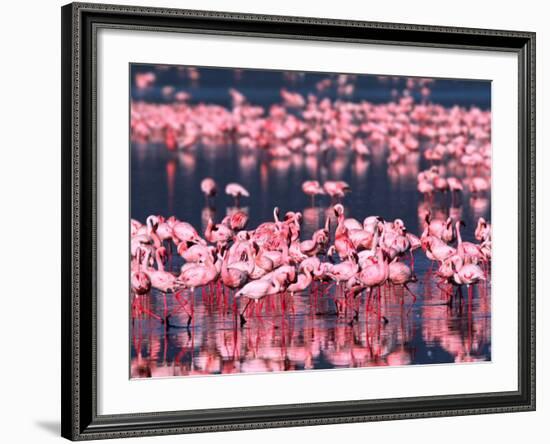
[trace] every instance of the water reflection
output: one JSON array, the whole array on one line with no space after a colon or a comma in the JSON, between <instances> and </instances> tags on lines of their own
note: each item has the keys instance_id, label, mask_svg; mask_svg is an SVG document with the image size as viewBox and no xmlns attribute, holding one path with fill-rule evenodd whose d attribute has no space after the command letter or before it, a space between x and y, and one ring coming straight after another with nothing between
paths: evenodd
<instances>
[{"instance_id":1,"label":"water reflection","mask_svg":"<svg viewBox=\"0 0 550 444\"><path fill-rule=\"evenodd\" d=\"M456 300L452 307L446 305L448 289L436 287L427 271L422 280L410 286L412 291L423 296L412 308L402 303L404 289L383 287L380 302L376 298L359 300L359 320L351 324L346 316L335 316L334 294L326 291L325 284L314 284L310 292L292 297L288 294L270 296L250 308L249 321L243 329L239 326L237 305L229 291L218 286L212 286L203 291L198 291L189 299L194 315L190 328L184 328L188 317L178 304L169 307L173 312L172 324L182 327L167 329L156 320L146 315L132 321L132 377L153 377L336 368L481 361L490 359L490 316L489 285L476 288L472 299ZM162 295L155 292L142 301L153 308L161 309Z\"/></svg>"}]
</instances>

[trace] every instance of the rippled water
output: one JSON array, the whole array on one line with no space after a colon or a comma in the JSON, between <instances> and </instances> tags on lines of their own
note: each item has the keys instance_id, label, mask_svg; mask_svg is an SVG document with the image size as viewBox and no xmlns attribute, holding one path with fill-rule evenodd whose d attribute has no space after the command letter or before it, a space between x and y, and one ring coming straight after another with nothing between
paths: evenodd
<instances>
[{"instance_id":1,"label":"rippled water","mask_svg":"<svg viewBox=\"0 0 550 444\"><path fill-rule=\"evenodd\" d=\"M415 254L415 270L419 281L408 286L417 297L415 304L405 290L386 287L368 299L364 293L340 316L335 315L335 299L343 300L336 287L316 284L303 294L270 296L251 308L248 322L241 328L238 321L239 304L227 290L218 285L175 296L168 295L166 301L173 326L168 328L150 316L144 315L131 321L131 377L149 377L375 366L486 361L491 359L491 322L490 281L476 286L471 295L463 288L463 297L456 296L451 307L445 304L450 288L438 287L430 263L420 249ZM214 177L222 189L227 182L239 182L251 191L251 197L242 202L250 216L249 229L271 219L274 206L303 213L302 239L308 238L314 230L322 226L330 204L327 198L313 204L301 191L301 183L308 179L328 180L341 179L349 182L352 191L344 200L347 216L361 220L368 215L379 215L387 219L402 218L410 232L421 235L419 214L429 207L436 214L465 220L464 240L473 240L473 232L478 216L490 217L490 198L460 198L454 201L447 195L428 202L416 191L416 175L428 163L413 156L406 164L389 168L383 150L375 151L368 160L349 154L324 158L296 155L284 160L270 158L261 153L244 153L235 145L199 146L187 151L169 152L162 143L133 143L131 147L131 217L143 222L149 214L174 215L203 230L209 216L219 222L234 203L222 193L216 197L214 211L206 208L199 182L206 176ZM487 86L480 82L471 87L441 81L436 83L440 101L445 107L457 102L487 107ZM227 91L206 75L204 85L187 85L196 99L225 104ZM142 304L158 314L164 310L164 296L155 290L143 298ZM365 95L388 101L392 85L377 84L372 87L366 80ZM267 104L277 95L281 85L267 82L258 100ZM133 98L162 101L156 88L146 93L133 91ZM173 257L169 269L176 271L182 264L181 258ZM354 307L359 311L359 321L350 323ZM164 79L167 85L175 81L173 73ZM192 323L186 328L188 314L193 311ZM234 82L234 77L229 76L223 81ZM252 74L245 74L253 85ZM239 88L246 92L248 83Z\"/></svg>"}]
</instances>

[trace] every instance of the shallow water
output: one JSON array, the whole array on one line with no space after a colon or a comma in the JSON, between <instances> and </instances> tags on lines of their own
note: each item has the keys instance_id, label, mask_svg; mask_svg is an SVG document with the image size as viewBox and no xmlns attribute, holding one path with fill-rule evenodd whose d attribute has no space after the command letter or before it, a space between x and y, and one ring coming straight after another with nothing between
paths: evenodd
<instances>
[{"instance_id":1,"label":"shallow water","mask_svg":"<svg viewBox=\"0 0 550 444\"><path fill-rule=\"evenodd\" d=\"M241 329L237 316L245 301L236 301L230 293L218 286L195 290L194 295L184 292L176 298L169 294L166 299L172 325L169 329L152 317L144 315L131 321L131 377L149 377L375 366L486 361L491 359L491 323L490 282L477 285L469 296L464 286L462 297L456 296L451 307L446 304L450 288L438 287L430 263L421 250L416 250L414 268L419 281L408 286L417 298L415 304L406 290L385 288L369 297L364 293L337 317L334 300L344 301L337 287L316 284L303 294L269 296L260 304L250 306L247 323ZM263 153L246 153L233 144L213 147L200 145L186 151L169 152L162 143L133 143L131 147L131 217L143 222L149 214L173 215L192 224L202 232L209 217L218 222L232 209L233 201L222 193L216 197L214 210L208 208L200 189L200 181L207 176L213 177L222 191L227 182L239 182L252 193L240 203L250 216L248 230L272 218L273 206L279 206L283 213L290 210L303 212L302 240L324 224L330 201L326 196L313 204L301 191L301 183L307 179L329 180L342 179L350 184L352 191L343 201L347 216L361 220L368 215L378 215L390 220L401 217L410 232L421 235L420 215L429 207L434 214L465 220L463 239L472 240L477 217L483 216L490 221L490 198L439 196L428 202L416 191L416 175L429 164L414 156L400 166L388 167L385 150L376 148L368 160L351 154L327 157L295 155L287 159L271 159ZM448 106L457 103L487 107L487 88L480 82L473 87L436 81L433 98ZM216 82L206 75L197 86L181 81L196 99L226 105L226 83L235 80L230 76ZM365 88L357 90L370 100L390 100L394 84L370 84L365 79ZM265 106L275 100L281 85L266 81L260 83L262 94L252 95ZM142 305L157 313L164 311L164 296L155 290L141 299ZM161 102L158 87L164 84L159 80L157 87L145 92L133 90L133 98ZM161 73L158 78L171 85L177 80L177 74ZM173 257L170 266L175 272L183 263L179 257ZM193 311L192 323L186 328L188 314ZM352 323L354 309L358 309L358 319ZM238 89L247 92L250 87L245 84ZM293 89L307 88L307 83ZM244 78L253 79L249 73Z\"/></svg>"}]
</instances>

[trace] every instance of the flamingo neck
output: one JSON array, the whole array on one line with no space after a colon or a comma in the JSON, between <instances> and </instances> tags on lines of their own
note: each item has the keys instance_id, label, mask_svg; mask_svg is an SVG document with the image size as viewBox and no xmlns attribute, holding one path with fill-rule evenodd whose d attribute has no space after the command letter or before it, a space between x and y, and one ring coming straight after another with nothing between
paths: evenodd
<instances>
[{"instance_id":1,"label":"flamingo neck","mask_svg":"<svg viewBox=\"0 0 550 444\"><path fill-rule=\"evenodd\" d=\"M457 222L456 226L457 236L457 240L459 245L462 244L462 241L460 229L460 222Z\"/></svg>"},{"instance_id":2,"label":"flamingo neck","mask_svg":"<svg viewBox=\"0 0 550 444\"><path fill-rule=\"evenodd\" d=\"M160 252L157 249L155 257L157 265L157 269L160 271L165 271L164 268L164 264L160 256Z\"/></svg>"}]
</instances>

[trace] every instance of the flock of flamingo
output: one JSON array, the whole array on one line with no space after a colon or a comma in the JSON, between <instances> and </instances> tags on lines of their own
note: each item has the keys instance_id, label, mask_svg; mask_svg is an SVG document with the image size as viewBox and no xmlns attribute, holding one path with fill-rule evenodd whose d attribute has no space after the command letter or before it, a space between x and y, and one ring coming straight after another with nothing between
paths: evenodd
<instances>
[{"instance_id":1,"label":"flock of flamingo","mask_svg":"<svg viewBox=\"0 0 550 444\"><path fill-rule=\"evenodd\" d=\"M458 289L466 285L471 298L471 286L487 279L491 256L491 225L481 217L474 232L477 243L463 241L461 234L462 221L444 220L432 218L430 212L425 215L425 228L420 237L409 232L401 219L387 221L376 215L366 216L363 221L346 216L344 206L339 202L330 207L324 226L315 231L311 239L301 239L302 213L289 211L282 218L278 207L274 208L273 219L247 231L248 214L238 209L217 224L210 218L202 236L192 225L173 216L166 219L160 215L150 215L144 224L136 220L131 220L131 250L132 262L131 287L136 296L147 294L153 287L164 294L164 314L148 313L169 326L166 298L171 293L181 305L181 292L188 289L192 298L195 289L222 284L233 291L235 299L247 299L240 313L241 327L246 323L245 313L251 302L257 303L267 296L286 292L292 295L308 290L314 281L331 282L337 287L337 294L342 294L346 305L354 306L355 299L363 294L372 299L376 292L379 300L381 286L402 286L416 301L416 297L407 285L417 279L414 273L414 251L421 248L429 260L437 264L437 275L442 282L454 285ZM303 191L310 195L312 189L336 191L333 195L338 196L349 188L343 181L332 182L323 186L308 180L303 185ZM179 254L185 262L177 274L165 269L169 254ZM238 183L229 183L224 191L238 200L251 194ZM216 196L217 186L213 178L205 178L200 185L207 200ZM134 307L137 316L145 310L136 297ZM335 298L336 314L340 314L342 308ZM335 227L332 231L330 211L336 220ZM359 317L356 309L351 323ZM188 312L188 326L192 318L192 312Z\"/></svg>"},{"instance_id":2,"label":"flock of flamingo","mask_svg":"<svg viewBox=\"0 0 550 444\"><path fill-rule=\"evenodd\" d=\"M478 216L476 226L465 226L458 208L464 196L469 196L472 208L488 199L491 189L491 113L475 107L446 107L429 102L430 79L408 79L405 92L386 103L356 102L349 99L354 89L354 76L338 76L318 82L316 94L303 95L282 87L279 102L268 106L254 104L236 88L229 89L230 107L193 101L190 93L163 88L168 103L131 102L131 140L191 155L201 146L214 153L234 144L240 156L257 155L267 158L270 166L282 165L289 159L313 159L334 168L322 177L311 173L300 189L314 203L325 198L328 205L316 229L305 234L303 213L273 208L273 218L251 226L248 209L240 205L256 193L235 182L218 184L214 178L201 176L200 188L188 192L202 192L208 210L223 191L235 204L217 221L214 211L206 211L202 228L170 215L152 214L142 221L131 219L131 281L133 319L150 318L170 330L176 313L186 314L188 331L193 320L196 289L205 297L229 302L235 322L244 330L250 318L273 309L274 300L284 309L293 309L293 299L309 292L312 312L319 316L334 316L352 326L359 320L359 308L364 302L367 312L377 315L379 327L390 323L382 298L389 293L403 305L417 300L415 262L419 254L427 258L437 286L445 297L442 303L452 307L456 300L462 304L464 286L470 306L475 285L491 280L491 222ZM390 179L413 170L418 192L425 200L419 207L420 232L412 233L401 219L368 214L368 201L364 209L346 204L351 187L334 169L342 155L354 157L357 162L385 159ZM451 201L451 213L434 211L434 200L439 198ZM153 289L162 295L161 306L153 307L145 301ZM137 88L149 88L155 81L154 76L142 74ZM333 85L341 96L335 100L321 95ZM331 310L317 311L318 299L331 300ZM464 229L473 235L474 242L463 241ZM200 79L199 71L189 72L189 78ZM417 92L422 98L421 103L412 98Z\"/></svg>"}]
</instances>

